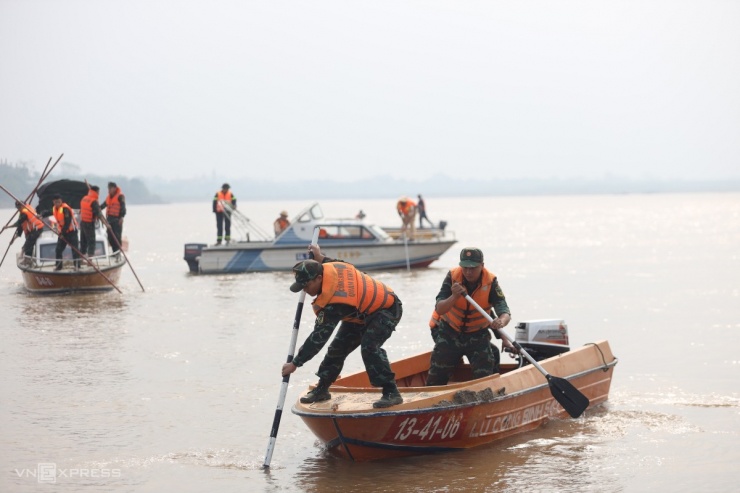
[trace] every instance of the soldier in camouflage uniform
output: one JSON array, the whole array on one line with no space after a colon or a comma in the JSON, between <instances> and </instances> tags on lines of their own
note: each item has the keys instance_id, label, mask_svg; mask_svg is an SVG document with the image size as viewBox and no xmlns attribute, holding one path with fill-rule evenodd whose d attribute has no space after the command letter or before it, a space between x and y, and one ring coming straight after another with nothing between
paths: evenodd
<instances>
[{"instance_id":1,"label":"soldier in camouflage uniform","mask_svg":"<svg viewBox=\"0 0 740 493\"><path fill-rule=\"evenodd\" d=\"M491 334L488 329L496 330L505 327L511 320L510 311L502 290L495 275L484 267L482 251L476 248L465 248L461 251L459 267L449 271L437 296L435 311L437 315L437 326L432 328L432 336L436 342L432 353L427 385L445 385L462 356L466 356L472 367L474 379L490 375L498 371L498 348L491 344ZM490 323L464 298L467 293L486 311L493 310L494 321Z\"/></svg>"},{"instance_id":2,"label":"soldier in camouflage uniform","mask_svg":"<svg viewBox=\"0 0 740 493\"><path fill-rule=\"evenodd\" d=\"M359 346L371 385L383 388L382 397L372 405L378 409L400 404L403 400L398 390L383 344L392 334L402 315L402 303L390 288L355 269L351 264L322 256L317 246L312 246L311 250L316 260L307 260L300 262L293 267L295 281L290 288L294 293L303 290L309 295L316 297L312 304L317 316L314 328L291 362L283 365L281 374L285 377L314 357L325 345L338 324L339 328L318 370L319 382L315 388L300 400L303 404L331 400L328 388L339 376L347 356Z\"/></svg>"}]
</instances>

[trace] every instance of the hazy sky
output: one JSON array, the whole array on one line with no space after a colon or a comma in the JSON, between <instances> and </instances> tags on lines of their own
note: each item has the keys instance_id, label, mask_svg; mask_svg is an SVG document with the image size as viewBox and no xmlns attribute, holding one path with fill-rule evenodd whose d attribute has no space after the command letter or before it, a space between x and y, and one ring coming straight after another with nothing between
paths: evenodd
<instances>
[{"instance_id":1,"label":"hazy sky","mask_svg":"<svg viewBox=\"0 0 740 493\"><path fill-rule=\"evenodd\" d=\"M142 0L0 0L0 160L32 162L39 171L50 157L65 153L65 159L86 171L141 176L184 177L219 175L279 180L309 175L345 180L381 175L412 179L438 174L476 178L577 177L598 178L611 174L635 178L740 178L740 1L657 1L641 0L597 1L352 1Z\"/></svg>"}]
</instances>

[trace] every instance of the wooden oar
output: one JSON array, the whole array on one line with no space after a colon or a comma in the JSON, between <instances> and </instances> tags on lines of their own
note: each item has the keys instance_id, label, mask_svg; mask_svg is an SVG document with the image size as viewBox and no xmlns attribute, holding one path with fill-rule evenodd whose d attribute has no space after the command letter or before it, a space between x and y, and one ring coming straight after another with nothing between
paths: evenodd
<instances>
[{"instance_id":1,"label":"wooden oar","mask_svg":"<svg viewBox=\"0 0 740 493\"><path fill-rule=\"evenodd\" d=\"M271 459L275 444L284 404L287 392L290 374L283 377L278 404L276 409L263 468L267 470L270 466ZM287 359L287 363L291 363L293 359L304 302L306 295L305 290L301 290L294 320L291 339ZM315 226L314 230L311 245L317 245L320 228Z\"/></svg>"},{"instance_id":2,"label":"wooden oar","mask_svg":"<svg viewBox=\"0 0 740 493\"><path fill-rule=\"evenodd\" d=\"M589 405L589 399L565 379L550 375L542 366L527 353L517 341L511 339L503 330L499 329L498 332L507 340L533 365L545 376L548 382L552 395L573 418L579 417ZM489 322L493 322L493 318L474 301L469 295L465 295L466 300L480 312Z\"/></svg>"},{"instance_id":3,"label":"wooden oar","mask_svg":"<svg viewBox=\"0 0 740 493\"><path fill-rule=\"evenodd\" d=\"M119 250L123 255L130 268L141 288L143 292L145 291L144 287L138 277L123 248L115 234L112 229L108 221L102 216L100 216L100 219L106 227L109 232L111 237L115 240L116 245L118 246Z\"/></svg>"},{"instance_id":4,"label":"wooden oar","mask_svg":"<svg viewBox=\"0 0 740 493\"><path fill-rule=\"evenodd\" d=\"M112 280L105 275L90 259L77 248L72 245L64 236L59 233L38 214L33 215L40 220L55 234L64 241L74 251L78 254L80 258L84 260L94 269L114 288L121 294L123 294L118 287L114 284ZM0 188L6 193L17 201L19 201L12 193L7 190L4 186L0 185Z\"/></svg>"}]
</instances>

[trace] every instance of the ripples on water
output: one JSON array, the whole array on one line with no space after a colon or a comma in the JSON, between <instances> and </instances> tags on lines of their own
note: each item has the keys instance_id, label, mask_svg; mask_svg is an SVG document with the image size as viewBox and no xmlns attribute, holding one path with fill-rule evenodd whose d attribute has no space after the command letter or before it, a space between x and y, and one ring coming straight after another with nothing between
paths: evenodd
<instances>
[{"instance_id":1,"label":"ripples on water","mask_svg":"<svg viewBox=\"0 0 740 493\"><path fill-rule=\"evenodd\" d=\"M8 260L0 269L2 317L0 435L1 491L38 491L42 487L34 478L17 474L49 461L62 470L118 470L118 478L59 478L54 488L61 491L215 491L404 492L453 491L521 492L734 491L740 413L738 348L740 329L740 257L740 195L549 197L428 200L429 213L447 221L461 242L428 270L375 273L398 292L404 303L404 320L385 346L393 360L429 349L427 321L441 280L462 246L477 245L485 251L488 266L499 275L516 321L564 317L569 324L572 347L607 338L619 359L608 404L587 411L582 419L551 420L543 428L481 448L458 453L357 464L329 455L289 408L302 390L313 382L321 355L293 374L270 471L261 469L280 387L279 369L286 357L297 297L287 290L291 277L287 273L191 277L182 258L183 243L213 239L191 235L198 231L213 233L212 214L203 204L131 208L127 234L132 247L128 254L147 290L143 294L130 272L122 275L123 294L35 297L23 292L16 267ZM330 201L323 204L328 216L361 209L381 225L398 221L385 201L352 202ZM281 208L296 212L304 203L244 203L242 207L257 224L269 225ZM298 343L307 335L314 319L306 307ZM363 368L359 353L348 358L345 373Z\"/></svg>"}]
</instances>

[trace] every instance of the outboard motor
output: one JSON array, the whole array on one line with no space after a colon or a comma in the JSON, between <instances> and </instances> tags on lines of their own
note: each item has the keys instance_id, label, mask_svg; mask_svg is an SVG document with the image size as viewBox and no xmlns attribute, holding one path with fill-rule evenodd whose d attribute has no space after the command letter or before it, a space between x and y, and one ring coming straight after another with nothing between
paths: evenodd
<instances>
[{"instance_id":1,"label":"outboard motor","mask_svg":"<svg viewBox=\"0 0 740 493\"><path fill-rule=\"evenodd\" d=\"M207 246L207 244L199 243L191 243L189 244L185 244L184 251L184 259L187 263L191 273L199 273L199 259L203 248Z\"/></svg>"},{"instance_id":2,"label":"outboard motor","mask_svg":"<svg viewBox=\"0 0 740 493\"><path fill-rule=\"evenodd\" d=\"M534 360L539 361L569 351L569 341L567 325L564 320L535 320L531 321L523 321L516 325L516 332L515 339Z\"/></svg>"}]
</instances>

